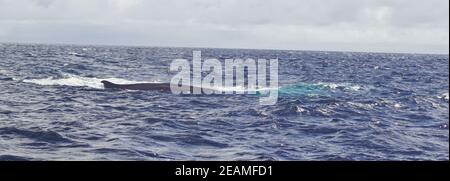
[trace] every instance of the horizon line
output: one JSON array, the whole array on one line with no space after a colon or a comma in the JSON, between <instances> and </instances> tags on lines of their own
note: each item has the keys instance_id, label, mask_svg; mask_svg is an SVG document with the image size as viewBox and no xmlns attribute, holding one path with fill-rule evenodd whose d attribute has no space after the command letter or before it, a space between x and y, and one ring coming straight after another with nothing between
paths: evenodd
<instances>
[{"instance_id":1,"label":"horizon line","mask_svg":"<svg viewBox=\"0 0 450 181\"><path fill-rule=\"evenodd\" d=\"M191 47L185 46L181 46L159 45L160 46L154 45L135 45L131 44L127 45L121 44L114 44L92 43L74 43L60 42L56 43L34 42L4 42L0 41L0 44L10 44L33 45L45 45L78 46L96 46L119 47L129 47L152 48L188 48L193 49L197 48L202 49L215 49L238 50L261 50L284 51L288 51L311 52L328 52L351 53L363 53L386 54L400 54L423 55L432 55L449 56L449 52L443 53L423 53L403 52L397 51L399 52L394 52L372 51L366 51L344 50L324 50L302 49L294 49L272 48L254 48L232 47L212 47L190 46Z\"/></svg>"}]
</instances>

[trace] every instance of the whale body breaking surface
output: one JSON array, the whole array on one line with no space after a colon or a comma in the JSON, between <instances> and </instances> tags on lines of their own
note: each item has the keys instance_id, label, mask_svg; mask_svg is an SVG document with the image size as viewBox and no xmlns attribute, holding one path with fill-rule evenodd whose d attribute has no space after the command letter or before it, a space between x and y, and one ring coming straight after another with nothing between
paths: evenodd
<instances>
[{"instance_id":1,"label":"whale body breaking surface","mask_svg":"<svg viewBox=\"0 0 450 181\"><path fill-rule=\"evenodd\" d=\"M170 91L170 84L168 83L146 83L128 84L116 84L109 81L104 80L100 82L103 83L105 89L117 89L136 90L151 90L166 91Z\"/></svg>"},{"instance_id":2,"label":"whale body breaking surface","mask_svg":"<svg viewBox=\"0 0 450 181\"><path fill-rule=\"evenodd\" d=\"M113 89L132 90L136 90L153 91L157 91L170 92L171 90L171 84L169 83L145 83L125 84L116 84L106 80L101 81L101 83L103 83L105 89ZM203 91L207 90L211 90L210 89L197 87L193 86L190 86L189 89L191 91L195 88L203 89Z\"/></svg>"}]
</instances>

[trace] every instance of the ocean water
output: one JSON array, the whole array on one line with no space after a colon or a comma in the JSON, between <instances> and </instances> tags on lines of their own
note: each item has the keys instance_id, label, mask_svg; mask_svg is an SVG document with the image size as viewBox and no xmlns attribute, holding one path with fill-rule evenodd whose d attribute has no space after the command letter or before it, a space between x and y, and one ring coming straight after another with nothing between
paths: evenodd
<instances>
[{"instance_id":1,"label":"ocean water","mask_svg":"<svg viewBox=\"0 0 450 181\"><path fill-rule=\"evenodd\" d=\"M210 49L96 46L0 44L0 160L449 160L449 55L394 54L263 50ZM169 82L171 77L167 69L174 58L192 59L192 50L201 50L204 58L252 58L279 59L279 72L280 96L276 105L268 106L259 105L257 95L173 95L169 93L150 91L104 90L100 80L108 80L116 83Z\"/></svg>"}]
</instances>

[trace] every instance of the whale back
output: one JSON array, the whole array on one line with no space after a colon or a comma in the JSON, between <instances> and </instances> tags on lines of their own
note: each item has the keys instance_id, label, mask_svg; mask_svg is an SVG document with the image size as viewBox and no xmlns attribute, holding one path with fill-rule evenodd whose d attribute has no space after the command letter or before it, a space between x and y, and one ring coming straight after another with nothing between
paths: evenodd
<instances>
[{"instance_id":1,"label":"whale back","mask_svg":"<svg viewBox=\"0 0 450 181\"><path fill-rule=\"evenodd\" d=\"M149 83L131 84L117 84L104 80L100 82L104 83L103 84L105 89L116 89L135 90L151 90L166 91L170 91L170 84L168 83Z\"/></svg>"}]
</instances>

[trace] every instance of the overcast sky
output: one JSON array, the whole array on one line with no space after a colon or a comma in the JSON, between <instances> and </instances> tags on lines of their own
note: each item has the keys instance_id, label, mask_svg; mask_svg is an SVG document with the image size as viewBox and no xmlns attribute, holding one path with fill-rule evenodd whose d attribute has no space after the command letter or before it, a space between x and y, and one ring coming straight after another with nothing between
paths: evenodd
<instances>
[{"instance_id":1,"label":"overcast sky","mask_svg":"<svg viewBox=\"0 0 450 181\"><path fill-rule=\"evenodd\" d=\"M443 0L0 0L0 42L94 44L129 45L236 48L292 49L301 50L372 51L381 52L449 53L449 0Z\"/></svg>"}]
</instances>

